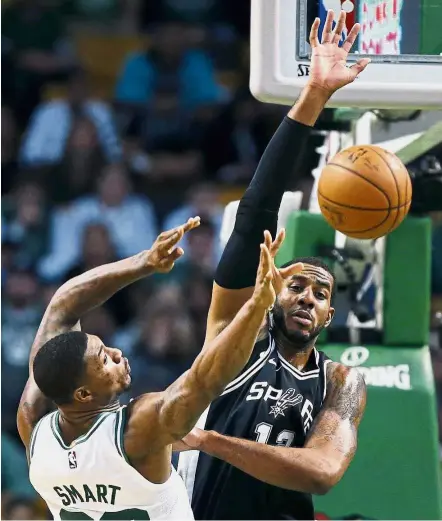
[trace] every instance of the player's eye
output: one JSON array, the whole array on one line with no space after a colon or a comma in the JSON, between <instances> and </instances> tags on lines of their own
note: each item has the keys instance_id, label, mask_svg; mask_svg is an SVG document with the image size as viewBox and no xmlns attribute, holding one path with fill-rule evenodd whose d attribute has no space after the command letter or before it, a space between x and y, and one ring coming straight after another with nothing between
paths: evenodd
<instances>
[{"instance_id":1,"label":"player's eye","mask_svg":"<svg viewBox=\"0 0 442 521\"><path fill-rule=\"evenodd\" d=\"M106 364L107 364L108 358L108 356L106 355L104 355L103 363Z\"/></svg>"},{"instance_id":2,"label":"player's eye","mask_svg":"<svg viewBox=\"0 0 442 521\"><path fill-rule=\"evenodd\" d=\"M326 295L325 294L321 292L317 292L316 294L316 298L320 300L322 300L326 299Z\"/></svg>"},{"instance_id":3,"label":"player's eye","mask_svg":"<svg viewBox=\"0 0 442 521\"><path fill-rule=\"evenodd\" d=\"M293 285L292 284L291 289L294 291L299 293L300 292L303 290L302 286L298 285Z\"/></svg>"}]
</instances>

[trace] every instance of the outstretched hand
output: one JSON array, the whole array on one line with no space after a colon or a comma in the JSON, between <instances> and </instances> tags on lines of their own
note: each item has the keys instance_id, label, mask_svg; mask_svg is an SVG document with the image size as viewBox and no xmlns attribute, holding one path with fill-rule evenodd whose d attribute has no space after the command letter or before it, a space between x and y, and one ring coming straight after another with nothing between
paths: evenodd
<instances>
[{"instance_id":1,"label":"outstretched hand","mask_svg":"<svg viewBox=\"0 0 442 521\"><path fill-rule=\"evenodd\" d=\"M186 223L173 229L161 233L147 252L147 264L155 271L159 273L166 273L172 270L173 267L176 260L182 256L184 252L182 248L176 246L185 234L186 233L200 225L200 217L195 217L189 219Z\"/></svg>"},{"instance_id":2,"label":"outstretched hand","mask_svg":"<svg viewBox=\"0 0 442 521\"><path fill-rule=\"evenodd\" d=\"M312 50L309 85L322 89L330 94L348 84L352 83L371 61L369 58L363 58L350 67L347 67L347 58L361 28L360 24L356 23L349 32L345 41L341 47L338 46L345 26L346 16L346 11L341 11L334 30L333 31L334 12L331 10L328 12L322 36L321 43L319 42L318 31L320 24L320 19L316 18L312 26L310 34L310 43Z\"/></svg>"},{"instance_id":3,"label":"outstretched hand","mask_svg":"<svg viewBox=\"0 0 442 521\"><path fill-rule=\"evenodd\" d=\"M266 308L270 308L273 304L277 296L283 289L285 280L302 271L303 267L303 263L297 263L284 268L278 269L275 265L274 260L285 237L285 230L283 229L278 234L274 242L271 235L267 229L264 233L264 241L261 245L260 261L258 269L253 298Z\"/></svg>"},{"instance_id":4,"label":"outstretched hand","mask_svg":"<svg viewBox=\"0 0 442 521\"><path fill-rule=\"evenodd\" d=\"M276 293L279 294L282 290L284 286L285 280L299 273L303 270L304 266L302 263L296 263L280 269L276 268L274 260L285 238L285 229L281 229L277 235L275 240L273 241L271 234L267 229L264 233L264 241L270 252L273 261L271 265L273 274L272 283Z\"/></svg>"}]
</instances>

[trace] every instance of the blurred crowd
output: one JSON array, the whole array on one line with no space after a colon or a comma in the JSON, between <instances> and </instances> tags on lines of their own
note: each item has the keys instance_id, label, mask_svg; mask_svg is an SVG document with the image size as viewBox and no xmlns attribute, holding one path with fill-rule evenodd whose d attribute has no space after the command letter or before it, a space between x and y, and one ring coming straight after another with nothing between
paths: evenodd
<instances>
[{"instance_id":1,"label":"blurred crowd","mask_svg":"<svg viewBox=\"0 0 442 521\"><path fill-rule=\"evenodd\" d=\"M257 103L248 92L248 49L249 3L230 0L159 0L150 3L139 0L10 0L2 3L2 284L2 516L9 519L33 519L35 495L28 482L25 456L17 439L15 417L18 401L27 378L29 350L43 312L58 286L68 279L95 266L126 257L149 247L159 232L185 222L190 216L201 215L202 225L184 240L185 255L170 275L154 276L122 291L103 306L83 318L83 330L98 335L108 344L120 347L131 360L133 383L130 396L165 388L189 367L202 345L214 271L220 253L218 241L224 202L239 197L250 179L260 157L285 109Z\"/></svg>"},{"instance_id":2,"label":"blurred crowd","mask_svg":"<svg viewBox=\"0 0 442 521\"><path fill-rule=\"evenodd\" d=\"M218 240L224 203L239 197L250 179L262 153L286 109L259 103L250 96L248 84L249 1L223 0L4 0L2 4L2 127L1 140L2 192L2 516L6 519L43 519L34 509L35 494L28 481L25 456L16 436L15 419L17 404L28 375L28 354L43 311L60 284L83 271L136 253L149 247L159 232L184 222L191 216L200 215L203 223L184 242L185 256L168 276L155 276L122 291L103 306L83 318L83 329L122 349L131 360L133 379L132 395L163 389L188 368L203 343L214 269L220 254ZM313 180L310 173L315 164L314 142L298 185L291 188L304 190L307 203Z\"/></svg>"}]
</instances>

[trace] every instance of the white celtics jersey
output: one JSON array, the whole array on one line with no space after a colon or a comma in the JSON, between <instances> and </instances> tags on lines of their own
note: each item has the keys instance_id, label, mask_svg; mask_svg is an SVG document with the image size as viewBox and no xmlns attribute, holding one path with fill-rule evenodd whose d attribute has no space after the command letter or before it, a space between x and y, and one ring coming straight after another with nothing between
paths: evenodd
<instances>
[{"instance_id":1,"label":"white celtics jersey","mask_svg":"<svg viewBox=\"0 0 442 521\"><path fill-rule=\"evenodd\" d=\"M30 445L30 479L33 486L45 501L55 519L68 520L118 520L122 521L139 520L194 520L184 484L173 467L170 478L164 484L154 484L142 477L128 462L125 456L123 445L123 433L125 422L126 407L121 407L118 411L102 413L91 427L89 431L67 446L63 441L58 424L59 412L54 412L46 416L38 423L33 432Z\"/></svg>"}]
</instances>

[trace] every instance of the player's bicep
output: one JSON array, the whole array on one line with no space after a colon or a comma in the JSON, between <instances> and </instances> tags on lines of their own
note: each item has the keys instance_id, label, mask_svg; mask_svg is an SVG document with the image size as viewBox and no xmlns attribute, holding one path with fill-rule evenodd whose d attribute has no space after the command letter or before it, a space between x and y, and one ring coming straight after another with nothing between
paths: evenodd
<instances>
[{"instance_id":1,"label":"player's bicep","mask_svg":"<svg viewBox=\"0 0 442 521\"><path fill-rule=\"evenodd\" d=\"M211 341L225 329L235 317L244 304L250 299L253 293L254 287L238 289L227 289L220 286L215 281L213 286L211 303L208 315L207 324L206 337L205 342Z\"/></svg>"},{"instance_id":2,"label":"player's bicep","mask_svg":"<svg viewBox=\"0 0 442 521\"><path fill-rule=\"evenodd\" d=\"M351 461L356 451L358 428L364 413L366 401L366 388L363 376L356 370L332 363L329 371L330 375L327 385L327 394L322 408L313 425L306 442L305 447L320 450L333 462L337 481L341 478Z\"/></svg>"},{"instance_id":3,"label":"player's bicep","mask_svg":"<svg viewBox=\"0 0 442 521\"><path fill-rule=\"evenodd\" d=\"M129 419L125 433L125 449L129 457L142 457L148 452L159 450L180 440L194 427L199 417L210 403L211 398L204 391L204 385L195 381L195 372L188 371L172 383L164 392L146 394L141 396L132 402L129 407Z\"/></svg>"},{"instance_id":4,"label":"player's bicep","mask_svg":"<svg viewBox=\"0 0 442 521\"><path fill-rule=\"evenodd\" d=\"M41 418L52 408L52 403L41 392L34 380L33 376L30 376L23 392L21 398L17 413L17 428L21 439L24 445L28 447L33 429Z\"/></svg>"}]
</instances>

